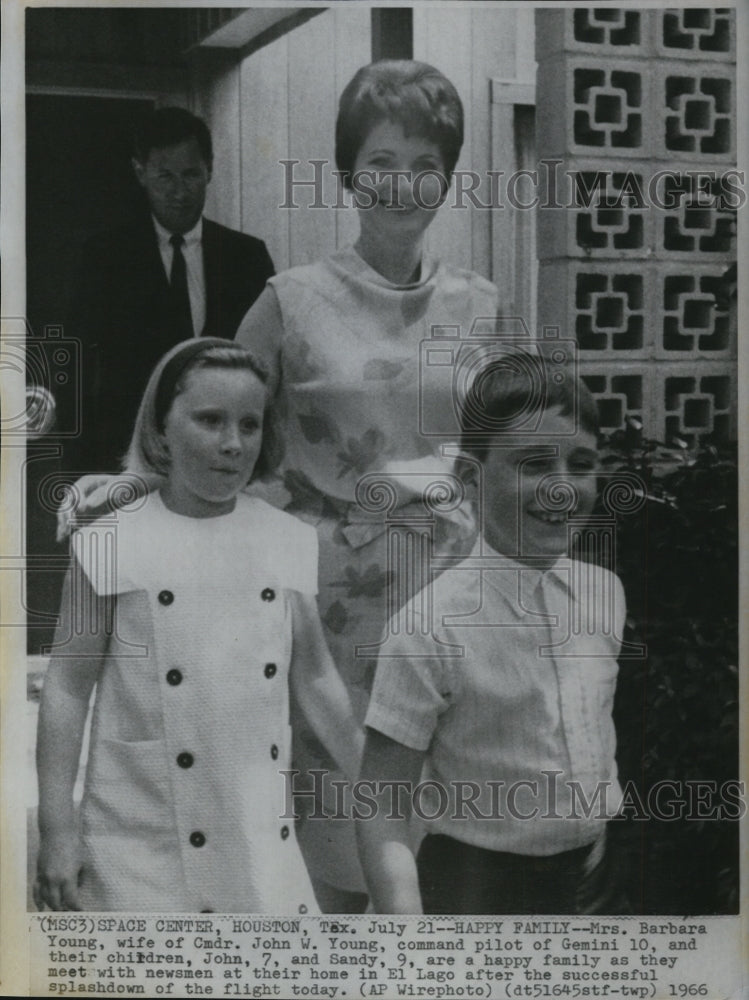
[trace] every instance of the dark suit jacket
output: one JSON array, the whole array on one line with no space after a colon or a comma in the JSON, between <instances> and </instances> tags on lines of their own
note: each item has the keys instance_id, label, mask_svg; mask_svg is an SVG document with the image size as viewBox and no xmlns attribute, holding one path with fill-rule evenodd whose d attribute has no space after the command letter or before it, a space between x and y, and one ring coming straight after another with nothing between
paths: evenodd
<instances>
[{"instance_id":1,"label":"dark suit jacket","mask_svg":"<svg viewBox=\"0 0 749 1000\"><path fill-rule=\"evenodd\" d=\"M81 364L76 403L70 391L59 402L66 410L74 405L80 414L81 435L65 446L65 470L76 473L91 471L116 472L128 446L138 406L150 372L163 354L181 338L172 327L168 306L168 283L150 216L145 216L127 228L98 234L86 244L66 332L82 341ZM275 271L264 242L204 219L203 248L206 289L206 320L203 335L233 339L241 320Z\"/></svg>"}]
</instances>

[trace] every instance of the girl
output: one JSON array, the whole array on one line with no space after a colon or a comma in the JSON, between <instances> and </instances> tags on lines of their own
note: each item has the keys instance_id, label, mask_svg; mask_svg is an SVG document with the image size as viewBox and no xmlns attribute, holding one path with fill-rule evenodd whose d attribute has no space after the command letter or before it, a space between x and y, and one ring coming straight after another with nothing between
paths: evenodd
<instances>
[{"instance_id":1,"label":"girl","mask_svg":"<svg viewBox=\"0 0 749 1000\"><path fill-rule=\"evenodd\" d=\"M363 740L352 719L345 690L327 652L316 610L317 541L314 529L240 492L259 465L266 399L265 374L247 351L227 341L201 337L176 346L154 369L141 403L128 459L128 471L160 477L162 487L75 533L74 559L64 592L60 627L42 698L37 745L41 841L34 901L53 909L150 910L304 913L318 911L286 804L283 770L289 768L289 683L309 720L336 758L357 765ZM73 789L90 695L96 687L89 758L79 828L73 804Z\"/></svg>"}]
</instances>

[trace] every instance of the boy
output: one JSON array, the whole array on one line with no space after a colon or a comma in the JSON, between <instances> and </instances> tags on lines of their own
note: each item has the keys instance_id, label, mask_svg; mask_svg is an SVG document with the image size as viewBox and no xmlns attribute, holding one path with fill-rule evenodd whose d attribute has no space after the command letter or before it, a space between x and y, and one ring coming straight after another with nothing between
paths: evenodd
<instances>
[{"instance_id":1,"label":"boy","mask_svg":"<svg viewBox=\"0 0 749 1000\"><path fill-rule=\"evenodd\" d=\"M559 913L614 912L613 888L604 861L605 819L616 813L621 797L614 756L616 741L611 715L625 602L619 580L606 568L566 558L569 526L583 528L596 499L598 417L595 402L585 386L569 374L558 384L538 359L530 360L538 374L529 389L528 379L497 361L477 377L462 410L460 475L477 503L479 534L470 558L441 575L411 601L416 629L388 640L389 657L380 659L367 717L368 734L361 775L379 790L377 816L358 822L360 851L375 911L407 913ZM410 814L426 819L427 834L414 860ZM412 794L394 798L395 781Z\"/></svg>"}]
</instances>

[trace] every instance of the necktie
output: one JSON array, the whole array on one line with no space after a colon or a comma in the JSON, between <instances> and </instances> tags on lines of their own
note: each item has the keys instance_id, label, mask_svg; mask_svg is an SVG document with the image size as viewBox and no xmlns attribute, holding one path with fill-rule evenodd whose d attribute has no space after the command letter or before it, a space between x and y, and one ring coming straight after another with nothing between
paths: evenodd
<instances>
[{"instance_id":1,"label":"necktie","mask_svg":"<svg viewBox=\"0 0 749 1000\"><path fill-rule=\"evenodd\" d=\"M179 340L189 339L194 336L185 261L182 251L184 240L183 236L177 234L170 236L170 242L173 248L172 265L170 279L171 310L175 330Z\"/></svg>"}]
</instances>

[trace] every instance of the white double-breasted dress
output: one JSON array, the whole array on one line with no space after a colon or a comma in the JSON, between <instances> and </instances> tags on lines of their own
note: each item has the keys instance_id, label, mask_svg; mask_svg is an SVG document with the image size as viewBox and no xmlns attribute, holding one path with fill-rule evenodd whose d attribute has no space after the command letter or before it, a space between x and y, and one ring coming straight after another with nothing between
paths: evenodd
<instances>
[{"instance_id":1,"label":"white double-breasted dress","mask_svg":"<svg viewBox=\"0 0 749 1000\"><path fill-rule=\"evenodd\" d=\"M316 593L317 543L314 529L254 498L239 494L233 513L199 520L168 511L157 492L77 532L75 554L98 595L116 594L116 618L97 683L88 765L81 815L84 868L81 897L85 909L295 913L318 912L289 814L283 770L290 768L289 673L294 624L287 590Z\"/></svg>"}]
</instances>

